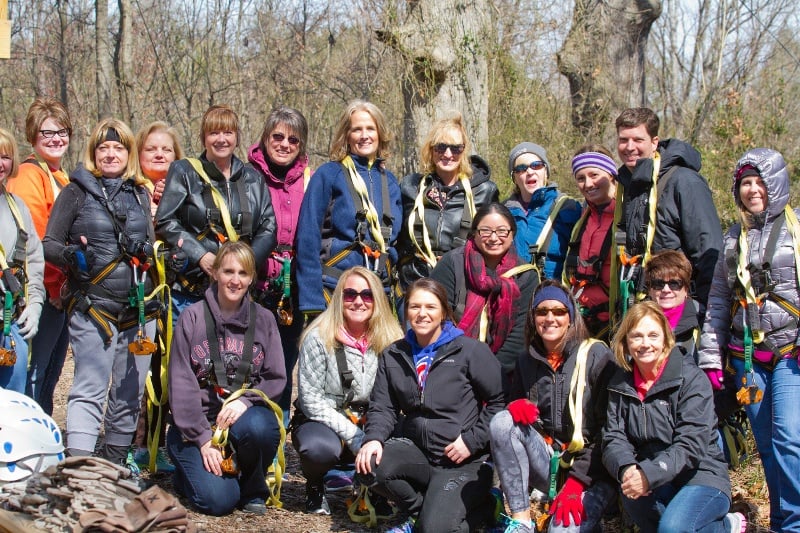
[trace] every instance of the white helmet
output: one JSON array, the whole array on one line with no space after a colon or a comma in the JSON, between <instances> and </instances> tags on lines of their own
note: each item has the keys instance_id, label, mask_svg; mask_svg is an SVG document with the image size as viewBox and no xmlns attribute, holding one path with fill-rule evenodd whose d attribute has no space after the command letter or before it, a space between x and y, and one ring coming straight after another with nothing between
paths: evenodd
<instances>
[{"instance_id":1,"label":"white helmet","mask_svg":"<svg viewBox=\"0 0 800 533\"><path fill-rule=\"evenodd\" d=\"M65 458L62 435L57 425L51 417L46 414L36 402L21 393L0 388L0 485L24 479L37 472L42 471L51 465L57 464Z\"/></svg>"}]
</instances>

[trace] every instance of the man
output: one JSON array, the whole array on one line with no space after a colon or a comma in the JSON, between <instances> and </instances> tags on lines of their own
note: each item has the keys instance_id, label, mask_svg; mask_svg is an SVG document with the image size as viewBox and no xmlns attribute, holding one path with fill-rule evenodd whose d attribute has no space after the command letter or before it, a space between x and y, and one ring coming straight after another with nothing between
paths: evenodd
<instances>
[{"instance_id":1,"label":"man","mask_svg":"<svg viewBox=\"0 0 800 533\"><path fill-rule=\"evenodd\" d=\"M676 139L659 140L659 117L649 108L631 108L622 112L615 122L618 138L618 153L623 165L619 171L618 181L623 187L623 201L617 203L617 209L622 209L617 235L617 245L625 247L618 263L627 272L639 272L651 254L666 249L680 250L688 257L693 267L693 297L700 303L700 320L704 315L713 272L722 244L721 226L707 181L699 173L701 166L701 154L688 144ZM639 256L638 267L625 266L629 258ZM638 292L644 291L643 280L639 274L635 287ZM655 200L655 221L650 220L651 200Z\"/></svg>"}]
</instances>

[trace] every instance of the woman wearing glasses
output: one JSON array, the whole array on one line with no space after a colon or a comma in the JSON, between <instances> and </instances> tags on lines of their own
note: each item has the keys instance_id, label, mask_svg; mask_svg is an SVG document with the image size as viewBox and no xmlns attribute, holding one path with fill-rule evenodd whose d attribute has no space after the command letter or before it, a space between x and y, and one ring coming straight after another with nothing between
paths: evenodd
<instances>
[{"instance_id":1,"label":"woman wearing glasses","mask_svg":"<svg viewBox=\"0 0 800 533\"><path fill-rule=\"evenodd\" d=\"M490 170L486 161L476 155L471 155L471 144L466 132L461 115L457 113L435 123L420 149L422 171L404 177L400 184L403 206L403 225L398 240L399 264L398 269L401 285L406 288L413 280L428 276L440 257L449 250L464 245L476 210L485 205L498 200L498 188L490 178Z\"/></svg>"},{"instance_id":2,"label":"woman wearing glasses","mask_svg":"<svg viewBox=\"0 0 800 533\"><path fill-rule=\"evenodd\" d=\"M468 336L486 342L499 360L506 375L511 374L516 364L518 354L524 350L524 331L528 307L538 280L536 273L519 258L513 246L517 226L513 216L504 205L494 202L478 209L472 223L471 231L466 244L448 252L441 258L430 276L444 286L458 327Z\"/></svg>"},{"instance_id":3,"label":"woman wearing glasses","mask_svg":"<svg viewBox=\"0 0 800 533\"><path fill-rule=\"evenodd\" d=\"M30 211L39 238L43 239L53 205L60 192L69 182L68 174L62 167L62 161L68 150L72 131L71 119L66 108L60 101L50 97L37 97L31 105L26 116L26 137L34 151L19 167L18 175L6 183L7 190L21 198ZM67 279L62 271L51 263L45 263L44 270L45 299L42 306L38 332L31 340L29 368L25 393L39 403L45 412L52 415L53 407L53 395L65 361L69 341L67 317L63 310L60 289Z\"/></svg>"},{"instance_id":4,"label":"woman wearing glasses","mask_svg":"<svg viewBox=\"0 0 800 533\"><path fill-rule=\"evenodd\" d=\"M591 340L573 298L561 284L553 280L545 280L536 290L526 326L527 351L519 356L513 376L508 408L493 417L490 429L493 459L512 516L505 531L522 533L536 530L531 521L529 495L533 487L551 501L549 511L552 516L548 531L600 531L603 512L616 498L617 489L600 460L601 429L605 421L608 379L614 370L610 349L603 343ZM557 459L557 470L552 466Z\"/></svg>"},{"instance_id":5,"label":"woman wearing glasses","mask_svg":"<svg viewBox=\"0 0 800 533\"><path fill-rule=\"evenodd\" d=\"M323 476L339 462L352 462L364 439L363 420L377 371L379 355L387 346L403 335L383 290L381 282L374 273L363 267L352 267L343 273L335 290L329 307L312 322L301 339L298 379L298 396L296 413L293 419L292 442L300 457L303 473L306 480L306 511L315 514L331 514L326 498Z\"/></svg>"},{"instance_id":6,"label":"woman wearing glasses","mask_svg":"<svg viewBox=\"0 0 800 533\"><path fill-rule=\"evenodd\" d=\"M537 144L529 142L522 142L510 151L508 167L515 189L511 197L504 202L516 221L518 230L515 235L514 242L519 256L523 261L535 264L544 278L561 279L563 265L573 227L581 215L581 205L575 200L567 197L560 193L555 183L550 183L550 166L545 149Z\"/></svg>"},{"instance_id":7,"label":"woman wearing glasses","mask_svg":"<svg viewBox=\"0 0 800 533\"><path fill-rule=\"evenodd\" d=\"M389 346L379 359L377 374L371 396L363 443L356 458L356 468L363 481L394 502L411 516L408 522L390 531L413 532L475 531L490 514L488 493L492 478L492 468L487 462L489 455L489 421L504 406L499 363L485 345L466 336L453 322L447 294L441 285L428 277L412 282L407 292L405 320L410 325L405 337ZM401 413L405 417L398 438L392 438Z\"/></svg>"}]
</instances>

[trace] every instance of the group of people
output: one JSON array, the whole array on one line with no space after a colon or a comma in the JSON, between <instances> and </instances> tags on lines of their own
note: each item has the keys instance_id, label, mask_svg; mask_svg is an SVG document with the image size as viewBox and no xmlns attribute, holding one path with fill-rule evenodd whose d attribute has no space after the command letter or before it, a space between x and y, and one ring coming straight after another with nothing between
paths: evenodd
<instances>
[{"instance_id":1,"label":"group of people","mask_svg":"<svg viewBox=\"0 0 800 533\"><path fill-rule=\"evenodd\" d=\"M468 531L488 522L507 503L506 531L532 531L530 493L548 504L549 531L597 531L617 497L641 531L742 531L746 517L730 511L730 482L717 431L715 395L735 391L751 422L770 493L770 528L783 531L800 529L800 488L794 474L800 464L800 425L789 407L798 384L799 222L788 204L789 176L782 155L771 149L751 149L735 166L732 189L742 220L723 236L708 184L700 174L700 154L684 141L658 139L659 119L649 108L626 109L616 120L619 168L609 150L598 144L585 144L572 156L571 171L583 200L570 199L556 187L545 147L529 141L510 150L507 169L514 191L503 204L488 164L474 152L459 113L436 121L420 147L420 171L399 180L388 170L392 136L382 111L361 99L347 105L333 131L328 162L312 171L307 153L308 125L300 111L282 106L272 110L245 163L235 155L241 139L237 114L228 106L213 105L202 115L199 158L184 157L176 131L163 122L149 124L136 135L121 120L102 119L90 133L81 163L68 175L61 166L73 131L67 109L53 98L36 98L28 113L25 131L34 153L21 164L14 136L0 129L0 164L4 314L0 386L26 392L49 413L68 345L76 363L67 406L66 442L68 455L99 454L117 463L128 460L139 420L149 412L142 403L148 373L155 388L164 372L170 400L169 430L149 425L173 462L175 489L202 512L221 516L236 508L262 515L273 493L267 478L288 427L306 480L306 512L330 514L324 477L332 469L351 463L376 505L397 506L409 516L399 531ZM298 363L298 394L292 415L292 376Z\"/></svg>"}]
</instances>

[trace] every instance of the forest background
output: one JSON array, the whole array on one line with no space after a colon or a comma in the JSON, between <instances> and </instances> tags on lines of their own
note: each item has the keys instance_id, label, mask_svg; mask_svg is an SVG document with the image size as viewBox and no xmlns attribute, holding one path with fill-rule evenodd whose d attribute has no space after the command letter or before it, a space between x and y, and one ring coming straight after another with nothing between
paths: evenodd
<instances>
[{"instance_id":1,"label":"forest background","mask_svg":"<svg viewBox=\"0 0 800 533\"><path fill-rule=\"evenodd\" d=\"M87 135L100 117L112 115L127 121L135 130L153 120L164 120L178 128L187 154L200 153L199 121L209 104L228 103L239 113L242 129L239 157L257 139L268 111L280 103L299 108L310 122L309 151L314 168L326 160L334 123L349 99L365 98L382 108L398 141L386 166L399 177L416 170L418 145L432 121L453 109L464 113L477 152L489 161L504 198L512 186L506 167L509 148L528 139L547 148L554 178L566 192L577 195L568 164L575 149L587 141L600 141L616 153L613 120L624 107L645 105L656 110L662 121L661 138L676 137L689 141L703 154L703 175L709 180L725 227L736 218L730 191L731 172L738 157L749 148L766 145L782 152L790 166L793 200L797 200L800 168L800 66L799 15L793 0L472 0L358 1L326 0L12 0L7 4L12 31L10 59L0 60L0 126L12 130L25 151L24 121L27 108L36 95L52 95L68 103L74 127L66 169L80 160Z\"/></svg>"}]
</instances>

